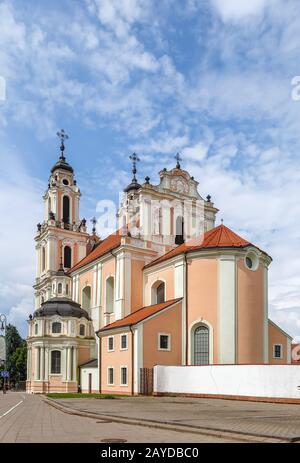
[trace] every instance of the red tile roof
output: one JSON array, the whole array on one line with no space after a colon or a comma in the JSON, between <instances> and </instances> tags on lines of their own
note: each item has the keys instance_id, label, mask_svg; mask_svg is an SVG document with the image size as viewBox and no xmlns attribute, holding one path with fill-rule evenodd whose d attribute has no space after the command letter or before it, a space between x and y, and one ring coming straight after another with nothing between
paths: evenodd
<instances>
[{"instance_id":1,"label":"red tile roof","mask_svg":"<svg viewBox=\"0 0 300 463\"><path fill-rule=\"evenodd\" d=\"M104 327L97 331L96 333L103 332L117 328L125 327L134 325L150 316L155 314L179 302L183 298L179 298L171 300L165 302L149 306L144 307L130 314L122 319L116 321Z\"/></svg>"},{"instance_id":2,"label":"red tile roof","mask_svg":"<svg viewBox=\"0 0 300 463\"><path fill-rule=\"evenodd\" d=\"M146 265L144 268L147 268L157 264L165 261L180 254L189 252L193 251L202 250L213 248L243 248L249 246L253 246L250 242L244 239L235 233L227 227L222 224L204 233L198 237L180 245L157 259Z\"/></svg>"},{"instance_id":3,"label":"red tile roof","mask_svg":"<svg viewBox=\"0 0 300 463\"><path fill-rule=\"evenodd\" d=\"M117 231L106 238L102 241L85 257L81 260L74 266L70 269L68 273L71 273L80 268L100 257L112 250L120 246L121 240L121 236L118 231Z\"/></svg>"}]
</instances>

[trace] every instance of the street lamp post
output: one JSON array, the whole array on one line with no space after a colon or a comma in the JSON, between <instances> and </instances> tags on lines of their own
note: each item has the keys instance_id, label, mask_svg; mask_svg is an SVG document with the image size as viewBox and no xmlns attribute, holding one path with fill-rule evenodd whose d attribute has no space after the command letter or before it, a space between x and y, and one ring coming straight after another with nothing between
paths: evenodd
<instances>
[{"instance_id":1,"label":"street lamp post","mask_svg":"<svg viewBox=\"0 0 300 463\"><path fill-rule=\"evenodd\" d=\"M5 373L3 379L3 394L7 393L6 392L6 350L6 333L7 319L5 315L1 313L0 318L0 335L4 337L5 346L4 349L4 367Z\"/></svg>"}]
</instances>

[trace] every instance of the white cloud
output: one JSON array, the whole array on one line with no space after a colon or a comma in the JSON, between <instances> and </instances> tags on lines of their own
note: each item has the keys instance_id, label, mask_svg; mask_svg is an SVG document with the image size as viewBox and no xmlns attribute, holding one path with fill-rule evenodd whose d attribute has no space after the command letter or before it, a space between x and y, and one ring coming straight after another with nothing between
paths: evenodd
<instances>
[{"instance_id":1,"label":"white cloud","mask_svg":"<svg viewBox=\"0 0 300 463\"><path fill-rule=\"evenodd\" d=\"M209 146L204 143L201 141L196 144L192 146L184 148L182 152L184 159L190 160L189 159L197 161L203 161L206 157L208 152Z\"/></svg>"},{"instance_id":2,"label":"white cloud","mask_svg":"<svg viewBox=\"0 0 300 463\"><path fill-rule=\"evenodd\" d=\"M34 241L35 225L42 216L42 202L41 198L44 186L29 173L12 146L2 144L1 150L5 155L7 162L3 161L0 177L0 214L2 221L0 235L0 251L1 255L0 266L1 281L0 286L0 311L8 314L8 322L15 324L21 329L24 336L24 320L34 309L34 302L32 285L34 281L35 269L35 260Z\"/></svg>"},{"instance_id":3,"label":"white cloud","mask_svg":"<svg viewBox=\"0 0 300 463\"><path fill-rule=\"evenodd\" d=\"M250 16L256 16L262 14L268 2L267 0L211 0L213 5L219 13L224 21L237 21L245 18Z\"/></svg>"}]
</instances>

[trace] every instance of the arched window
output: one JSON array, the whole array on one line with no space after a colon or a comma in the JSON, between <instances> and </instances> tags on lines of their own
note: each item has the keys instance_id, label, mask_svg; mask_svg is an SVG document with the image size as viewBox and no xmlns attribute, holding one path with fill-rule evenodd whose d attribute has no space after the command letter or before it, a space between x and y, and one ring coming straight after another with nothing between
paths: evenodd
<instances>
[{"instance_id":1,"label":"arched window","mask_svg":"<svg viewBox=\"0 0 300 463\"><path fill-rule=\"evenodd\" d=\"M176 220L176 229L175 244L179 245L183 243L184 241L184 221L182 216L178 216Z\"/></svg>"},{"instance_id":2,"label":"arched window","mask_svg":"<svg viewBox=\"0 0 300 463\"><path fill-rule=\"evenodd\" d=\"M68 196L64 196L63 199L63 222L68 224L70 221L70 200Z\"/></svg>"},{"instance_id":3,"label":"arched window","mask_svg":"<svg viewBox=\"0 0 300 463\"><path fill-rule=\"evenodd\" d=\"M61 323L59 322L53 322L52 325L52 333L56 333L57 334L61 333Z\"/></svg>"},{"instance_id":4,"label":"arched window","mask_svg":"<svg viewBox=\"0 0 300 463\"><path fill-rule=\"evenodd\" d=\"M35 327L35 335L39 334L38 333L38 325L36 322Z\"/></svg>"},{"instance_id":5,"label":"arched window","mask_svg":"<svg viewBox=\"0 0 300 463\"><path fill-rule=\"evenodd\" d=\"M51 373L54 374L60 374L61 372L61 351L56 350L52 350L54 351L51 351Z\"/></svg>"},{"instance_id":6,"label":"arched window","mask_svg":"<svg viewBox=\"0 0 300 463\"><path fill-rule=\"evenodd\" d=\"M209 329L205 324L201 324L194 330L193 337L193 350L194 348L193 357L193 365L209 365Z\"/></svg>"},{"instance_id":7,"label":"arched window","mask_svg":"<svg viewBox=\"0 0 300 463\"><path fill-rule=\"evenodd\" d=\"M72 257L72 251L70 247L69 246L65 246L64 249L64 267L67 268L71 268L72 264L71 265Z\"/></svg>"},{"instance_id":8,"label":"arched window","mask_svg":"<svg viewBox=\"0 0 300 463\"><path fill-rule=\"evenodd\" d=\"M82 308L86 310L89 310L91 307L91 288L90 286L86 286L82 291Z\"/></svg>"},{"instance_id":9,"label":"arched window","mask_svg":"<svg viewBox=\"0 0 300 463\"><path fill-rule=\"evenodd\" d=\"M80 328L79 332L80 336L85 336L85 325L81 324L80 323Z\"/></svg>"},{"instance_id":10,"label":"arched window","mask_svg":"<svg viewBox=\"0 0 300 463\"><path fill-rule=\"evenodd\" d=\"M66 295L70 294L69 293L69 285L67 284L66 283L65 290Z\"/></svg>"},{"instance_id":11,"label":"arched window","mask_svg":"<svg viewBox=\"0 0 300 463\"><path fill-rule=\"evenodd\" d=\"M42 271L44 271L46 266L46 253L45 246L43 246L42 249Z\"/></svg>"},{"instance_id":12,"label":"arched window","mask_svg":"<svg viewBox=\"0 0 300 463\"><path fill-rule=\"evenodd\" d=\"M165 283L161 281L157 281L152 285L151 292L151 302L152 304L156 304L161 303L165 301Z\"/></svg>"},{"instance_id":13,"label":"arched window","mask_svg":"<svg viewBox=\"0 0 300 463\"><path fill-rule=\"evenodd\" d=\"M108 313L113 313L114 309L114 278L115 277L111 276L106 280L106 299L105 312Z\"/></svg>"},{"instance_id":14,"label":"arched window","mask_svg":"<svg viewBox=\"0 0 300 463\"><path fill-rule=\"evenodd\" d=\"M62 283L58 283L58 294L62 294Z\"/></svg>"}]
</instances>

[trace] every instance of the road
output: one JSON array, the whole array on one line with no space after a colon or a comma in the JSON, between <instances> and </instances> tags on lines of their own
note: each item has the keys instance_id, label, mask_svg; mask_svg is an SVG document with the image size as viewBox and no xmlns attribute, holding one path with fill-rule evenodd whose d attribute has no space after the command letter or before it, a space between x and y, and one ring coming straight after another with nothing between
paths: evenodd
<instances>
[{"instance_id":1,"label":"road","mask_svg":"<svg viewBox=\"0 0 300 463\"><path fill-rule=\"evenodd\" d=\"M131 443L141 442L146 443L181 443L230 442L228 440L192 434L124 424L115 423L67 414L56 409L44 402L42 397L18 392L9 392L0 396L0 443L37 443L41 442L48 443L100 443L104 440L111 439L123 439Z\"/></svg>"}]
</instances>

